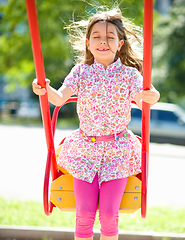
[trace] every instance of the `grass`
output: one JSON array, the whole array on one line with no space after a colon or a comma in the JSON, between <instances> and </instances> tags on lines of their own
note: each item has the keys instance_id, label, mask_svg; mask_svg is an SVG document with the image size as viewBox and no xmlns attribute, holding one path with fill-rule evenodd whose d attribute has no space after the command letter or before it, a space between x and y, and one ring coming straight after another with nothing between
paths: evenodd
<instances>
[{"instance_id":1,"label":"grass","mask_svg":"<svg viewBox=\"0 0 185 240\"><path fill-rule=\"evenodd\" d=\"M50 217L45 216L43 209L42 203L38 202L29 201L11 200L0 198L0 225L7 225L30 226L60 227L75 228L75 212L60 212L56 207ZM160 207L152 207L147 209L147 216L145 220L140 217L140 210L133 214L120 214L119 226L120 230L127 231L149 231L175 233L185 233L185 209L180 208ZM95 230L100 228L98 216L95 222Z\"/></svg>"}]
</instances>

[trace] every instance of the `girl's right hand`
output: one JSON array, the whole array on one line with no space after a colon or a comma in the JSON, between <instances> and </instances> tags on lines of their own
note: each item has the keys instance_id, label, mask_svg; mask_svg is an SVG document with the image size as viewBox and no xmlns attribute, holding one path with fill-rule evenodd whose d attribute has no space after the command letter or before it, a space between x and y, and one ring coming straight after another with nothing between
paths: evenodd
<instances>
[{"instance_id":1,"label":"girl's right hand","mask_svg":"<svg viewBox=\"0 0 185 240\"><path fill-rule=\"evenodd\" d=\"M35 78L32 83L32 87L33 91L36 95L43 95L48 91L46 89L41 87L38 83L38 79L36 78ZM45 80L46 82L46 87L50 84L50 80L46 78Z\"/></svg>"}]
</instances>

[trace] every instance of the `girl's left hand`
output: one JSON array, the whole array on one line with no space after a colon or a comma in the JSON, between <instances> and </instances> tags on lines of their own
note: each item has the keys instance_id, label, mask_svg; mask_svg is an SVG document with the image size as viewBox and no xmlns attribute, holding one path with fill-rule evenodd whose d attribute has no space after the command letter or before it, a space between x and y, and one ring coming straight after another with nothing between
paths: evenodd
<instances>
[{"instance_id":1,"label":"girl's left hand","mask_svg":"<svg viewBox=\"0 0 185 240\"><path fill-rule=\"evenodd\" d=\"M134 99L138 107L142 110L142 101L143 101L150 104L151 106L155 104L159 99L160 98L160 94L155 88L152 84L150 90L143 90L139 92L135 95Z\"/></svg>"},{"instance_id":2,"label":"girl's left hand","mask_svg":"<svg viewBox=\"0 0 185 240\"><path fill-rule=\"evenodd\" d=\"M143 90L140 92L141 96L141 99L145 102L151 104L149 105L153 105L159 100L160 96L160 93L155 89L153 85L151 85L151 89L149 90Z\"/></svg>"}]
</instances>

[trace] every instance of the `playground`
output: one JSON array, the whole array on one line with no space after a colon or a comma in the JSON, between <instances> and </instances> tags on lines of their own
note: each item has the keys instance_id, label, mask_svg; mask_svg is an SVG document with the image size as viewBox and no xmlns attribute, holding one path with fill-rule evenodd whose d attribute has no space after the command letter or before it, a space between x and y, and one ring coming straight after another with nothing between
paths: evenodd
<instances>
[{"instance_id":1,"label":"playground","mask_svg":"<svg viewBox=\"0 0 185 240\"><path fill-rule=\"evenodd\" d=\"M5 146L1 152L2 166L0 172L0 176L2 185L0 185L1 197L9 199L30 200L41 202L43 199L44 212L48 216L52 213L53 207L57 207L62 211L78 211L78 204L77 197L74 198L74 193L76 177L70 170L64 166L59 164L60 157L65 155L60 155L62 148L65 148L65 137L70 134L72 130L57 129L56 134L55 133L57 114L61 106L67 102L76 102L77 98L70 98L71 94L68 88L65 97L59 96L48 84L46 92L46 81L49 85L49 80L45 81L45 74L37 19L35 2L26 0L27 11L33 55L37 80L32 84L34 93L39 95L43 124L44 128L40 126L20 125L13 126L9 125L0 125L2 140L1 145ZM184 159L185 155L184 146L178 146L162 143L163 144L150 143L150 105L155 104L158 100L160 95L151 84L152 50L152 42L153 6L152 1L144 1L144 30L143 35L144 39L143 52L143 79L142 92L138 92L137 96L134 101L142 111L142 139L136 140L141 142L141 169L129 175L128 182L125 182L124 194L120 195L121 204L117 205L109 201L113 206L117 206L117 212L133 213L141 207L141 217L146 219L147 207L163 206L172 208L177 207L185 207L184 199L185 195L182 190L183 172L185 165ZM123 132L119 131L109 135L86 135L85 130L80 130L82 138L87 137L94 145L96 141L119 141L121 137L129 138L131 133L126 133L127 126ZM51 102L56 106L52 123L51 125L48 97L50 101L51 92L55 94L56 100L60 97L60 101ZM97 201L92 202L97 204L95 210L99 209L99 217L102 213L102 207L106 206L99 196L99 206ZM109 237L108 232L114 224L107 222L111 226L106 228L107 232L102 234ZM120 39L118 47L115 43L118 53L124 41ZM117 223L113 236L117 239L118 225ZM109 51L109 49L98 48L98 51ZM112 54L108 64L113 63L114 58L113 59ZM60 142L60 147L56 150L55 148ZM87 201L83 206L87 206L90 201ZM74 155L73 159L75 160L78 155ZM111 177L115 177L112 170ZM86 236L93 236L89 232ZM78 105L80 97L78 93ZM86 189L81 187L79 191ZM89 39L87 38L87 48ZM105 63L101 57L101 62ZM145 94L150 96L145 98ZM107 30L105 35L107 39ZM134 150L131 155L134 156ZM152 90L155 95L152 95ZM115 36L118 37L116 32Z\"/></svg>"}]
</instances>

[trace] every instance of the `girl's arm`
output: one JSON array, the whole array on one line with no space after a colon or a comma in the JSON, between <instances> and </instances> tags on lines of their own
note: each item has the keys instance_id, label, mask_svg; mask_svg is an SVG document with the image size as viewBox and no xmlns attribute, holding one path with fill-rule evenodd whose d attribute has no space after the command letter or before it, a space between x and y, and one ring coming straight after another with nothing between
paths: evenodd
<instances>
[{"instance_id":1,"label":"girl's arm","mask_svg":"<svg viewBox=\"0 0 185 240\"><path fill-rule=\"evenodd\" d=\"M135 95L134 99L138 107L142 110L142 101L143 101L150 104L151 106L155 104L159 99L160 97L160 93L155 89L153 85L151 85L151 89L149 90L142 90Z\"/></svg>"},{"instance_id":2,"label":"girl's arm","mask_svg":"<svg viewBox=\"0 0 185 240\"><path fill-rule=\"evenodd\" d=\"M33 92L38 95L44 95L47 91L48 96L48 100L54 105L56 106L60 106L65 102L72 96L73 92L70 87L64 86L66 85L61 86L58 90L55 89L49 85L50 81L49 79L46 79L46 89L41 87L37 82L37 79L35 79L32 84Z\"/></svg>"}]
</instances>

